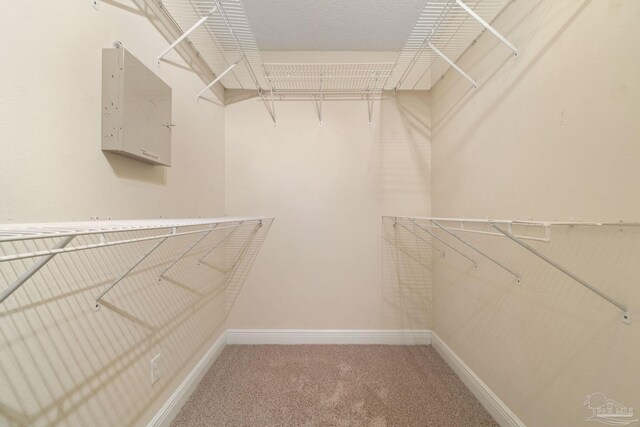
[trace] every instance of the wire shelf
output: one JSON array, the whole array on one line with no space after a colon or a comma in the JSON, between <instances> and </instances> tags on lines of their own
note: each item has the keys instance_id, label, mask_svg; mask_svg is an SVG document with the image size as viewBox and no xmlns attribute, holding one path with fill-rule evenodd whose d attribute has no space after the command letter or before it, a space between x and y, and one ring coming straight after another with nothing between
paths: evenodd
<instances>
[{"instance_id":1,"label":"wire shelf","mask_svg":"<svg viewBox=\"0 0 640 427\"><path fill-rule=\"evenodd\" d=\"M46 223L4 224L0 225L0 242L40 239L96 234L105 234L132 231L155 230L201 226L262 220L262 217L224 217L218 218L176 219L125 220L112 220L72 222Z\"/></svg>"},{"instance_id":2,"label":"wire shelf","mask_svg":"<svg viewBox=\"0 0 640 427\"><path fill-rule=\"evenodd\" d=\"M482 33L485 29L477 20L472 17L454 0L429 0L422 12L410 36L397 59L393 77L389 79L386 88L410 90L415 89L430 89L445 73L451 66L428 46L429 42L455 62L464 52ZM487 22L493 21L504 8L509 4L511 0L467 0L466 4Z\"/></svg>"},{"instance_id":3,"label":"wire shelf","mask_svg":"<svg viewBox=\"0 0 640 427\"><path fill-rule=\"evenodd\" d=\"M390 63L264 63L266 78L270 83L276 97L282 99L290 97L310 97L314 98L353 97L360 99L367 96L379 96L391 74L394 64Z\"/></svg>"},{"instance_id":4,"label":"wire shelf","mask_svg":"<svg viewBox=\"0 0 640 427\"><path fill-rule=\"evenodd\" d=\"M462 235L467 232L485 235L500 236L507 238L527 251L572 279L576 282L617 308L622 311L622 321L627 324L631 323L630 313L626 304L622 303L596 286L585 280L538 249L524 240L535 240L550 243L550 227L555 226L586 227L640 227L640 222L577 222L505 220L450 218L420 217L389 217L383 216L383 221L392 221L394 226L405 229L419 239L432 246L434 242L429 239L434 238L449 249L453 250L471 262L478 268L477 260L469 256L474 254L482 256L514 277L519 285L522 277L503 262L488 254L486 250L474 242L469 241L467 236ZM513 227L526 228L542 228L546 230L544 237L516 234ZM477 229L480 225L490 228L493 232ZM466 228L465 224L471 225L476 228ZM441 247L433 247L438 251L442 251ZM466 254L461 251L473 251Z\"/></svg>"},{"instance_id":5,"label":"wire shelf","mask_svg":"<svg viewBox=\"0 0 640 427\"><path fill-rule=\"evenodd\" d=\"M410 36L395 63L363 63L359 64L337 63L288 63L262 63L260 52L241 0L161 0L162 5L212 70L225 88L242 89L257 89L262 96L263 91L273 89L277 100L301 98L314 99L320 96L327 98L361 99L372 94L379 94L385 89L429 89L452 66L457 69L455 62L507 5L511 0L428 0ZM465 75L475 85L471 76ZM271 106L270 113L274 116Z\"/></svg>"},{"instance_id":6,"label":"wire shelf","mask_svg":"<svg viewBox=\"0 0 640 427\"><path fill-rule=\"evenodd\" d=\"M139 259L115 281L96 297L95 309L99 309L101 299L167 240L182 236L195 239L190 246L160 273L160 278L172 268L208 236L213 232L228 229L234 230L249 226L257 229L263 226L263 221L273 219L260 217L222 217L224 218L191 219L100 221L18 224L0 225L0 263L24 260L36 258L34 262L6 288L0 290L0 303L3 302L57 255L147 242L151 244L143 256ZM42 241L41 245L26 246L26 241Z\"/></svg>"},{"instance_id":7,"label":"wire shelf","mask_svg":"<svg viewBox=\"0 0 640 427\"><path fill-rule=\"evenodd\" d=\"M162 5L184 32L195 26L198 22L207 17L205 21L189 34L189 39L194 47L216 75L221 75L233 64L239 61L238 66L222 78L221 82L226 88L247 89L262 89L268 86L263 74L260 53L241 0L162 0Z\"/></svg>"}]
</instances>

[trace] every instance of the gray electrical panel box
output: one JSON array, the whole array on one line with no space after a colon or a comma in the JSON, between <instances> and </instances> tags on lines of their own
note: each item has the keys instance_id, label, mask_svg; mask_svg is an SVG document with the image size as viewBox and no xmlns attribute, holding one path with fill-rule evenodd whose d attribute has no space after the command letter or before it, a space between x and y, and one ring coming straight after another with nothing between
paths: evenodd
<instances>
[{"instance_id":1,"label":"gray electrical panel box","mask_svg":"<svg viewBox=\"0 0 640 427\"><path fill-rule=\"evenodd\" d=\"M103 49L102 59L103 63L102 84L102 150L119 154L153 164L171 166L171 130L173 125L171 120L172 90L167 84L123 47Z\"/></svg>"}]
</instances>

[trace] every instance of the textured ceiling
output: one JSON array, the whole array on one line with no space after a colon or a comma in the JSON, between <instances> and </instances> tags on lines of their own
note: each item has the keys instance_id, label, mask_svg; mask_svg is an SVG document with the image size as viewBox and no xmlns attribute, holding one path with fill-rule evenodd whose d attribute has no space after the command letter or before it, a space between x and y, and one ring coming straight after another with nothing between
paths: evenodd
<instances>
[{"instance_id":1,"label":"textured ceiling","mask_svg":"<svg viewBox=\"0 0 640 427\"><path fill-rule=\"evenodd\" d=\"M428 0L275 0L271 1L259 0L242 0L259 48L263 51L394 51L398 52L402 49Z\"/></svg>"}]
</instances>

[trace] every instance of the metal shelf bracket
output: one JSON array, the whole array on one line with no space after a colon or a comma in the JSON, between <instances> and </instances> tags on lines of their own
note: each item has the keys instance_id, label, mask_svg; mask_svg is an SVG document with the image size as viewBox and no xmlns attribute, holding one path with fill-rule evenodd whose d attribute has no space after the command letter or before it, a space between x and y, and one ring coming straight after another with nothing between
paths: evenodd
<instances>
[{"instance_id":1,"label":"metal shelf bracket","mask_svg":"<svg viewBox=\"0 0 640 427\"><path fill-rule=\"evenodd\" d=\"M488 23L466 4L461 0L456 0L456 3L485 28L493 34L497 38L514 52L514 56L518 56L519 52L517 48L511 43L500 33Z\"/></svg>"},{"instance_id":2,"label":"metal shelf bracket","mask_svg":"<svg viewBox=\"0 0 640 427\"><path fill-rule=\"evenodd\" d=\"M163 243L171 236L166 236L155 244L126 271L119 276L113 283L96 297L95 300L94 310L97 311L100 309L100 302L103 297L112 289L118 284L132 271L149 256ZM176 235L174 227L172 234Z\"/></svg>"},{"instance_id":3,"label":"metal shelf bracket","mask_svg":"<svg viewBox=\"0 0 640 427\"><path fill-rule=\"evenodd\" d=\"M472 84L473 88L477 88L478 86L475 80L471 77L463 70L452 60L430 42L427 43L429 48L435 52L439 56L444 60L459 73L464 77Z\"/></svg>"},{"instance_id":4,"label":"metal shelf bracket","mask_svg":"<svg viewBox=\"0 0 640 427\"><path fill-rule=\"evenodd\" d=\"M474 264L474 268L477 268L477 262L473 259L463 253L447 242L438 236L434 233L418 224L412 219L410 219L410 223L411 222L416 226L422 230L454 251Z\"/></svg>"},{"instance_id":5,"label":"metal shelf bracket","mask_svg":"<svg viewBox=\"0 0 640 427\"><path fill-rule=\"evenodd\" d=\"M203 240L213 231L217 228L218 224L216 224L212 226L211 225L209 231L203 231L204 234L199 238L194 241L188 248L167 267L159 274L158 278L158 282L161 282L163 276L192 250Z\"/></svg>"},{"instance_id":6,"label":"metal shelf bracket","mask_svg":"<svg viewBox=\"0 0 640 427\"><path fill-rule=\"evenodd\" d=\"M372 128L372 120L374 103L370 96L369 92L367 92L366 95L368 110L368 126Z\"/></svg>"},{"instance_id":7,"label":"metal shelf bracket","mask_svg":"<svg viewBox=\"0 0 640 427\"><path fill-rule=\"evenodd\" d=\"M191 34L194 31L202 25L206 21L210 18L213 13L217 10L217 6L214 6L208 13L199 20L190 28L186 31L168 47L158 56L157 60L158 64L159 64L163 57L172 50Z\"/></svg>"},{"instance_id":8,"label":"metal shelf bracket","mask_svg":"<svg viewBox=\"0 0 640 427\"><path fill-rule=\"evenodd\" d=\"M522 283L520 275L515 272L496 260L477 248L466 241L454 233L448 230L437 222L435 221L431 221L432 224L438 228L464 244L503 269L515 277L518 284Z\"/></svg>"},{"instance_id":9,"label":"metal shelf bracket","mask_svg":"<svg viewBox=\"0 0 640 427\"><path fill-rule=\"evenodd\" d=\"M446 253L437 248L434 244L423 238L407 227L405 225L398 222L394 219L394 226L395 228L398 224L399 225L417 238L426 243L435 250L440 253L442 257L446 257Z\"/></svg>"},{"instance_id":10,"label":"metal shelf bracket","mask_svg":"<svg viewBox=\"0 0 640 427\"><path fill-rule=\"evenodd\" d=\"M524 242L519 238L508 231L501 228L496 223L490 223L494 228L501 233L522 247L565 274L586 288L620 309L623 313L622 319L624 323L629 324L631 323L630 314L628 308L624 305L587 282L537 250L528 244Z\"/></svg>"},{"instance_id":11,"label":"metal shelf bracket","mask_svg":"<svg viewBox=\"0 0 640 427\"><path fill-rule=\"evenodd\" d=\"M37 272L43 267L52 259L55 257L56 253L52 253L43 256L36 261L33 265L18 278L6 289L0 294L0 304L19 288ZM53 249L61 249L68 245L75 237L74 235L65 237L55 245Z\"/></svg>"},{"instance_id":12,"label":"metal shelf bracket","mask_svg":"<svg viewBox=\"0 0 640 427\"><path fill-rule=\"evenodd\" d=\"M274 101L274 92L273 88L271 88L270 93L270 101L267 101L262 90L259 91L259 95L267 110L272 120L274 128L275 127L277 127L277 123L276 116Z\"/></svg>"},{"instance_id":13,"label":"metal shelf bracket","mask_svg":"<svg viewBox=\"0 0 640 427\"><path fill-rule=\"evenodd\" d=\"M322 75L320 79L319 90L319 96L314 96L314 106L315 104L317 115L318 113L319 126L323 126L323 119L322 115L323 111L322 110L324 97L323 88L323 82Z\"/></svg>"},{"instance_id":14,"label":"metal shelf bracket","mask_svg":"<svg viewBox=\"0 0 640 427\"><path fill-rule=\"evenodd\" d=\"M209 84L200 92L196 95L196 100L199 100L205 92L209 90L212 87L219 81L228 73L234 69L244 58L241 58L241 59L232 64L225 70L219 75Z\"/></svg>"}]
</instances>

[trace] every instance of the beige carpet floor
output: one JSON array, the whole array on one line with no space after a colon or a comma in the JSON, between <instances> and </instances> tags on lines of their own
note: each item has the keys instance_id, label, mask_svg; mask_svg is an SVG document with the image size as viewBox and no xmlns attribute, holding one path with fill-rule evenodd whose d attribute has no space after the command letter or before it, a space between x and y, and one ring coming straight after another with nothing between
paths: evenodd
<instances>
[{"instance_id":1,"label":"beige carpet floor","mask_svg":"<svg viewBox=\"0 0 640 427\"><path fill-rule=\"evenodd\" d=\"M289 346L264 345L260 346L229 346L225 348L171 426L436 426L497 426L497 424L431 346L326 345L318 346L307 345Z\"/></svg>"}]
</instances>

